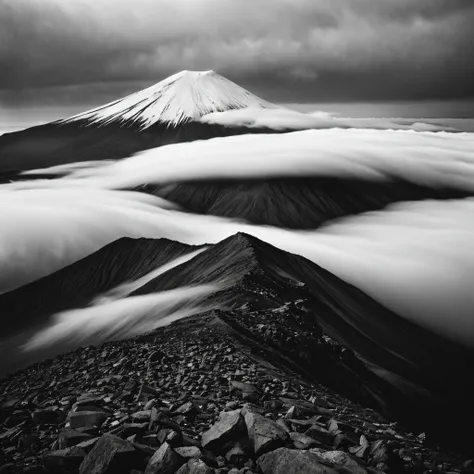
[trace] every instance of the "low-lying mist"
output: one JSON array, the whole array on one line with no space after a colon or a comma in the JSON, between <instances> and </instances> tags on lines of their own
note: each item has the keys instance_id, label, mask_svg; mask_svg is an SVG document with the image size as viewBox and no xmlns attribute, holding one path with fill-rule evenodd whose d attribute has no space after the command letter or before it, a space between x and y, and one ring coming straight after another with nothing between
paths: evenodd
<instances>
[{"instance_id":1,"label":"low-lying mist","mask_svg":"<svg viewBox=\"0 0 474 474\"><path fill-rule=\"evenodd\" d=\"M67 176L53 181L41 180L11 184L2 187L2 200L8 204L0 212L0 265L4 270L0 276L0 289L6 291L52 272L85 256L119 237L167 238L191 244L215 243L239 231L248 233L284 250L302 255L356 286L394 311L449 338L474 346L474 294L471 283L474 279L474 198L443 201L402 202L382 210L340 219L316 231L296 231L266 226L257 226L230 219L181 212L162 199L135 193L103 188L127 188L148 183L164 184L183 180L228 177L243 179L252 177L326 175L363 177L379 180L404 179L432 186L448 186L474 192L474 135L404 131L344 130L325 130L273 135L242 136L169 146L144 152L121 162L72 170Z\"/></svg>"},{"instance_id":2,"label":"low-lying mist","mask_svg":"<svg viewBox=\"0 0 474 474\"><path fill-rule=\"evenodd\" d=\"M213 112L202 117L201 121L205 123L223 125L229 127L267 128L275 130L291 130L324 129L334 128L347 129L351 128L385 130L444 131L460 131L448 125L441 125L416 121L409 122L387 118L356 118L342 117L323 111L316 111L309 114L283 108L273 109L254 108L249 107L242 109L235 109L222 112Z\"/></svg>"},{"instance_id":3,"label":"low-lying mist","mask_svg":"<svg viewBox=\"0 0 474 474\"><path fill-rule=\"evenodd\" d=\"M312 130L280 134L260 134L229 137L165 146L138 153L130 158L113 163L94 162L89 166L67 165L29 172L28 174L54 174L67 175L56 180L42 180L17 182L7 185L8 189L53 188L82 186L115 189L128 189L148 183L163 184L195 180L263 178L270 177L337 177L384 181L398 179L433 187L452 187L474 192L474 134L465 133L425 132L382 130L331 129L327 130Z\"/></svg>"},{"instance_id":4,"label":"low-lying mist","mask_svg":"<svg viewBox=\"0 0 474 474\"><path fill-rule=\"evenodd\" d=\"M69 350L82 345L98 344L108 340L114 340L128 338L148 332L182 318L198 314L213 308L208 305L204 304L204 298L219 289L219 285L204 285L195 287L187 287L146 295L136 296L103 302L84 308L67 311L55 315L53 323L33 336L22 348L26 351L32 351L59 344L67 343Z\"/></svg>"}]
</instances>

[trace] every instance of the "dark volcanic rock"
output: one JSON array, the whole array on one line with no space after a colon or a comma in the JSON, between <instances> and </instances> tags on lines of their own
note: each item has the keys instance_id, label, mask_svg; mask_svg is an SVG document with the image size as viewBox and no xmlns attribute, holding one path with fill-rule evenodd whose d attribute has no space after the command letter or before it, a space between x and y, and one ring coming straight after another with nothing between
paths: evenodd
<instances>
[{"instance_id":1,"label":"dark volcanic rock","mask_svg":"<svg viewBox=\"0 0 474 474\"><path fill-rule=\"evenodd\" d=\"M98 441L94 447L85 458L80 467L80 474L122 474L128 473L136 461L137 455L135 450L132 444L118 437L108 434L104 434Z\"/></svg>"},{"instance_id":2,"label":"dark volcanic rock","mask_svg":"<svg viewBox=\"0 0 474 474\"><path fill-rule=\"evenodd\" d=\"M198 459L191 459L176 472L176 474L213 474L213 472L202 460Z\"/></svg>"},{"instance_id":3,"label":"dark volcanic rock","mask_svg":"<svg viewBox=\"0 0 474 474\"><path fill-rule=\"evenodd\" d=\"M81 464L86 455L85 451L83 449L76 447L71 447L47 453L44 457L44 466L52 472L62 472L75 471Z\"/></svg>"},{"instance_id":4,"label":"dark volcanic rock","mask_svg":"<svg viewBox=\"0 0 474 474\"><path fill-rule=\"evenodd\" d=\"M63 449L69 447L75 446L86 441L93 439L93 436L71 429L67 428L62 430L59 434L58 441L59 449Z\"/></svg>"},{"instance_id":5,"label":"dark volcanic rock","mask_svg":"<svg viewBox=\"0 0 474 474\"><path fill-rule=\"evenodd\" d=\"M68 420L72 428L79 428L86 427L101 426L107 417L106 413L99 411L79 411L77 412L70 412L68 416Z\"/></svg>"},{"instance_id":6,"label":"dark volcanic rock","mask_svg":"<svg viewBox=\"0 0 474 474\"><path fill-rule=\"evenodd\" d=\"M282 446L288 438L288 433L283 428L273 421L255 412L248 408L244 408L242 412L244 416L249 438L252 441L255 454L259 455Z\"/></svg>"},{"instance_id":7,"label":"dark volcanic rock","mask_svg":"<svg viewBox=\"0 0 474 474\"><path fill-rule=\"evenodd\" d=\"M174 474L179 468L183 464L184 460L177 454L169 444L165 442L155 453L150 460L145 470L145 474Z\"/></svg>"},{"instance_id":8,"label":"dark volcanic rock","mask_svg":"<svg viewBox=\"0 0 474 474\"><path fill-rule=\"evenodd\" d=\"M127 468L143 473L149 460L162 448L157 464L168 459L179 460L173 468L186 470L190 459L199 459L217 473L260 474L253 447L257 438L270 450L280 445L290 451L289 456L311 455L308 462L316 462L339 473L359 472L392 474L469 473L469 459L436 446L430 433L409 430L398 423L391 422L376 412L339 395L320 384L290 359L282 357L281 346L289 353L295 348L304 349L317 345L322 356L334 346L313 323L304 300L289 306L280 299L286 284L266 280L261 276L250 281L244 278L240 289L250 302L250 289L261 291L265 298L259 302L259 309L246 308L208 313L182 320L143 336L80 349L33 366L0 381L0 405L5 407L0 419L0 465L13 466L15 474L37 469L43 462L43 454L60 449L60 433L69 429L66 443L75 444L78 431L89 438L73 446L92 456L107 433L133 450L125 450ZM38 410L59 410L86 409L92 407L107 416L100 425L68 429L66 424L34 424L30 414ZM245 406L242 392L229 382L234 381L254 387L259 398ZM214 437L209 436L220 417L232 417L234 421ZM157 348L166 355L159 363L151 364L148 357ZM253 413L250 434L241 415L235 416L240 411ZM240 255L248 254L237 266L252 271L252 266L246 267L251 249L243 247ZM200 443L208 434L213 451ZM273 306L262 309L262 301L272 301ZM314 449L307 433L319 444ZM195 467L203 468L201 463L191 463ZM113 458L119 459L122 454L114 453ZM314 374L320 370L315 363ZM137 431L127 431L132 425ZM334 345L336 355L339 346Z\"/></svg>"},{"instance_id":9,"label":"dark volcanic rock","mask_svg":"<svg viewBox=\"0 0 474 474\"><path fill-rule=\"evenodd\" d=\"M137 290L133 295L147 294L198 284L211 284L233 278L233 287L209 296L205 303L224 307L214 314L233 336L260 356L278 366L297 372L308 380L322 384L357 403L377 409L388 417L399 420L415 431L436 434L442 442L452 442L450 427L459 435L453 446L463 442L468 447L469 426L474 422L470 407L474 391L474 379L464 376L462 368L474 363L474 352L445 340L393 313L360 291L304 258L286 253L245 234L236 234L204 251L186 263L171 269ZM0 312L7 314L6 335L15 324L20 326L31 317L38 321L50 314L73 306L86 304L98 289L107 291L112 281L119 284L126 278L134 279L163 259L161 251L175 255L190 249L144 241L133 245L125 238L70 267L17 291L0 296ZM290 387L285 387L274 397L298 416L311 412L324 417L333 416L332 408L309 400L295 400ZM126 403L135 400L140 385L144 385L137 401L160 401L161 393L151 379L144 384L141 375L117 396ZM254 402L266 402L264 388L256 381L245 380L241 368L237 367L225 381L253 385L257 390L243 391L231 385L230 389ZM158 371L161 365L172 364L172 354L166 353L161 346L152 345L142 358L147 372ZM157 349L167 355L159 364L150 362L148 357ZM126 371L132 370L130 358L123 355L115 361ZM450 414L452 406L460 407L465 415L453 420ZM179 415L173 412L188 401L183 399L172 406L171 417ZM174 375L178 384L186 377L186 368ZM88 358L83 362L87 369L94 367L96 360ZM49 298L47 292L51 289L65 298ZM122 260L126 260L130 270L122 266ZM147 248L152 256L153 263L149 263ZM209 414L197 413L203 419ZM191 371L202 366L200 361ZM67 376L63 372L57 382ZM128 249L136 251L127 255ZM153 391L144 390L148 385Z\"/></svg>"},{"instance_id":10,"label":"dark volcanic rock","mask_svg":"<svg viewBox=\"0 0 474 474\"><path fill-rule=\"evenodd\" d=\"M337 471L326 465L321 463L321 458L316 454L309 452L300 451L284 448L280 448L276 450L263 455L258 458L257 462L263 473L264 474L337 474Z\"/></svg>"},{"instance_id":11,"label":"dark volcanic rock","mask_svg":"<svg viewBox=\"0 0 474 474\"><path fill-rule=\"evenodd\" d=\"M205 448L218 453L228 442L238 438L242 434L245 432L245 423L240 410L235 410L230 412L221 412L217 423L213 425L210 429L202 434L202 446Z\"/></svg>"}]
</instances>

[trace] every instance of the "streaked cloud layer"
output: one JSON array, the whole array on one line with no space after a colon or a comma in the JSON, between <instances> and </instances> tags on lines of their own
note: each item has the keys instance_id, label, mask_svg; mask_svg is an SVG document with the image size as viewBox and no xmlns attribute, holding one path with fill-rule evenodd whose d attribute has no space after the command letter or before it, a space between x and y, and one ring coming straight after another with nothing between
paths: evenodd
<instances>
[{"instance_id":1,"label":"streaked cloud layer","mask_svg":"<svg viewBox=\"0 0 474 474\"><path fill-rule=\"evenodd\" d=\"M111 189L150 183L164 184L189 179L226 177L243 178L271 176L327 175L345 177L349 176L376 180L403 179L435 187L449 186L472 192L474 179L473 134L463 133L332 129L284 134L231 137L158 148L141 153L132 158L100 167L92 163L71 166L71 175L54 181L38 180L0 186L0 196L5 204L0 211L0 265L3 271L0 277L0 292L12 289L72 263L120 237L167 238L191 244L215 243L239 231L248 233L284 250L302 255L356 286L394 311L448 337L474 346L473 292L471 283L474 277L474 198L440 201L401 202L378 211L342 218L314 231L289 230L276 227L254 225L227 218L181 212L166 201L149 195ZM124 322L133 314L147 322L157 300L130 301L122 308L117 301L94 307L98 318L105 321L119 308Z\"/></svg>"}]
</instances>

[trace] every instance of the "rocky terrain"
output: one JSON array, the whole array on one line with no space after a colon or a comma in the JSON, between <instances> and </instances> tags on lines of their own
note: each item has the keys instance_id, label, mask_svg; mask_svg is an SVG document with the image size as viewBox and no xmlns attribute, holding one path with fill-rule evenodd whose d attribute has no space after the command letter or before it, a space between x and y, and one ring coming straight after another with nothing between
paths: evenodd
<instances>
[{"instance_id":1,"label":"rocky terrain","mask_svg":"<svg viewBox=\"0 0 474 474\"><path fill-rule=\"evenodd\" d=\"M347 398L404 423L413 430L424 431L443 444L467 450L472 446L471 424L474 420L470 406L474 391L472 378L465 376L465 367L472 365L473 353L461 348L391 312L359 290L305 259L282 251L246 234L237 234L215 245L211 245L189 260L166 271L134 291L130 296L148 295L187 286L227 282L206 298L205 303L246 344L265 352L267 359L298 374L308 380L320 383ZM87 304L92 299L127 281L141 277L152 269L195 248L168 241L122 239L61 271L0 297L0 310L5 316L5 335L11 337L0 347L3 369L31 363L77 347L74 336L37 352L22 352L20 342L39 325L46 325L54 313ZM97 344L97 336L88 343ZM16 344L16 353L8 344Z\"/></svg>"},{"instance_id":2,"label":"rocky terrain","mask_svg":"<svg viewBox=\"0 0 474 474\"><path fill-rule=\"evenodd\" d=\"M317 382L317 369L311 377L303 375L296 364L278 357L270 348L246 336L243 320L228 312L210 312L205 315L182 320L143 336L128 340L83 348L34 365L3 380L0 384L1 425L0 432L0 473L108 473L112 474L197 473L241 474L342 473L366 474L385 473L474 473L474 464L468 457L439 448L426 433L411 430L339 395ZM305 333L292 333L268 317L272 312L245 311L253 326L267 338L285 341L290 353L304 343ZM322 333L319 343L332 346L337 357L344 358L344 349ZM285 308L276 308L272 313L285 312Z\"/></svg>"}]
</instances>

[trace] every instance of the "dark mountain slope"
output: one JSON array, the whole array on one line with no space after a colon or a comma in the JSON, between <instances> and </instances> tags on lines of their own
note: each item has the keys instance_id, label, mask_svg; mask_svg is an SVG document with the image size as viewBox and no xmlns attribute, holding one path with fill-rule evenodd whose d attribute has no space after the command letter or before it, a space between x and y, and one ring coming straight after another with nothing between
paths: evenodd
<instances>
[{"instance_id":1,"label":"dark mountain slope","mask_svg":"<svg viewBox=\"0 0 474 474\"><path fill-rule=\"evenodd\" d=\"M105 125L92 125L86 122L77 121L69 123L53 123L30 128L25 130L0 136L0 173L13 178L15 172L52 166L68 163L95 160L125 158L139 151L170 144L235 135L253 133L273 133L267 129L232 128L221 126L189 121L177 127L170 127L166 124L158 123L144 130L137 127L119 123L113 123Z\"/></svg>"},{"instance_id":2,"label":"dark mountain slope","mask_svg":"<svg viewBox=\"0 0 474 474\"><path fill-rule=\"evenodd\" d=\"M463 376L465 364L474 362L473 353L436 335L393 313L355 287L344 282L337 277L306 259L280 250L253 237L243 234L238 234L217 244L183 265L174 268L139 289L135 294L143 294L176 288L180 286L220 281L235 277L236 284L217 296L235 311L270 311L286 303L303 300L308 313L305 319L308 330L319 338L322 332L352 351L377 375L375 383L369 382L366 387L361 387L358 395L382 408L393 410L404 400L424 412L426 407L459 401L465 404L467 393L474 393L474 383ZM309 369L318 357L303 355ZM285 352L287 348L283 345L280 351ZM329 377L335 381L340 377Z\"/></svg>"},{"instance_id":3,"label":"dark mountain slope","mask_svg":"<svg viewBox=\"0 0 474 474\"><path fill-rule=\"evenodd\" d=\"M148 471L145 466L160 447L167 452L159 472L176 472L177 467L187 461L174 454L199 456L201 460L192 460L178 472L269 474L275 472L271 466L260 469L260 454L249 441L245 422L240 430L230 423L219 424L223 443L208 444L202 435L208 430L218 431L215 424L219 415L229 421L250 411L255 412L262 431L270 437L265 442L266 451L278 450L264 456L286 453L279 471L288 474L321 472L371 474L473 473L473 467L467 456L451 453L434 445L430 436L406 430L403 426L346 399L286 367L263 346L244 336L214 313L185 319L137 338L80 349L30 367L0 382L0 465L5 464L1 472L46 474L50 472L69 474L80 472L79 463L84 462L92 472L103 473L111 456L120 461L114 465L113 474L128 474L132 472L156 472L156 463L152 462ZM112 439L127 449L117 455L105 449ZM69 415L74 421L77 431L66 428ZM281 437L282 425L291 434ZM451 426L446 432L457 434ZM299 464L290 462L296 455ZM80 409L95 410L81 414Z\"/></svg>"},{"instance_id":4,"label":"dark mountain slope","mask_svg":"<svg viewBox=\"0 0 474 474\"><path fill-rule=\"evenodd\" d=\"M428 199L449 199L466 197L468 193L456 189L442 188L436 189L399 180L388 180L383 182L331 177L309 177L305 178L275 178L220 181L197 181L170 185L161 187L146 186L139 189L163 197L178 204L185 210L196 213L244 219L252 223L299 229L314 229L329 220L349 215L381 209L392 203Z\"/></svg>"},{"instance_id":5,"label":"dark mountain slope","mask_svg":"<svg viewBox=\"0 0 474 474\"><path fill-rule=\"evenodd\" d=\"M169 144L247 133L258 133L263 130L245 128L230 128L201 122L201 118L210 113L226 111L248 107L271 108L276 107L213 71L189 71L185 70L167 78L152 86L96 108L62 120L0 137L0 175L25 170L82 161L125 158L138 151Z\"/></svg>"},{"instance_id":6,"label":"dark mountain slope","mask_svg":"<svg viewBox=\"0 0 474 474\"><path fill-rule=\"evenodd\" d=\"M11 336L20 331L44 324L47 317L58 312L87 305L93 298L116 287L122 283L140 278L156 268L178 257L199 248L166 239L138 239L122 238L108 245L79 261L52 274L6 294L0 295L0 313L3 317L2 326L2 338Z\"/></svg>"},{"instance_id":7,"label":"dark mountain slope","mask_svg":"<svg viewBox=\"0 0 474 474\"><path fill-rule=\"evenodd\" d=\"M302 257L285 252L245 234L236 234L207 249L190 260L164 273L138 289L133 295L143 295L186 286L210 283L223 285L221 289L207 298L209 305L220 308L219 317L234 329L239 336L272 355L274 359L314 380L331 387L343 395L424 430L443 433L445 424L452 421L452 406L463 412L469 408L474 393L473 380L465 375L465 369L474 363L472 352L455 345L393 313L356 288ZM64 309L87 304L91 295L100 293L114 285L104 285L101 278L96 279L100 292L92 281L81 294L81 286L72 284L75 274L89 275L101 268L124 279L124 274L115 270L123 258L98 252L89 268L86 259L72 266L58 278L56 274L41 280L42 301L57 299ZM41 311L29 306L30 293L26 287L0 298L0 306L7 320L21 314L34 316L38 324L41 314L47 324L43 303L39 304ZM460 432L474 420L465 415L455 426ZM127 277L136 277L145 258L133 258L135 271ZM154 247L152 241L141 240L148 246L163 252L163 241ZM29 322L24 315L23 320L13 326L18 330ZM122 239L116 243L126 249L131 241ZM56 285L53 294L48 286L48 279ZM77 295L71 302L67 296L75 291ZM149 249L144 254L140 245L140 256L152 254ZM172 249L175 243L166 242ZM107 258L101 263L101 255Z\"/></svg>"}]
</instances>

